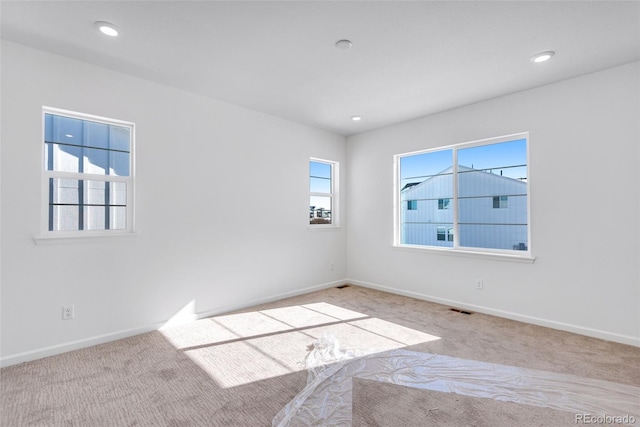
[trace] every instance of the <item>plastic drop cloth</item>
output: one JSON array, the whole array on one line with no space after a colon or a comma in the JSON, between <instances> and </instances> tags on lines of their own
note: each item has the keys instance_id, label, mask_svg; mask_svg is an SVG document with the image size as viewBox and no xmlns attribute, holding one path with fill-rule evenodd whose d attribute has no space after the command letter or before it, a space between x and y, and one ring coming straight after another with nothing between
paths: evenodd
<instances>
[{"instance_id":1,"label":"plastic drop cloth","mask_svg":"<svg viewBox=\"0 0 640 427\"><path fill-rule=\"evenodd\" d=\"M352 378L368 379L416 388L512 402L579 413L598 415L630 415L640 419L640 387L569 375L463 359L440 355L402 350L394 350L363 356L361 352L341 350L336 339L329 337L318 340L312 347L306 361L308 370L308 384L298 395L277 414L272 423L273 427L298 426L350 426L352 421Z\"/></svg>"}]
</instances>

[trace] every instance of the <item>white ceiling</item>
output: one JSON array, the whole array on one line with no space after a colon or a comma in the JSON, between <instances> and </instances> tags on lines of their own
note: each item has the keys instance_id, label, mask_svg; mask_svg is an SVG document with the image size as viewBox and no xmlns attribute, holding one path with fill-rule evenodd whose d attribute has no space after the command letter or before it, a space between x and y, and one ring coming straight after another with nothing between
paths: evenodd
<instances>
[{"instance_id":1,"label":"white ceiling","mask_svg":"<svg viewBox=\"0 0 640 427\"><path fill-rule=\"evenodd\" d=\"M344 135L349 135L626 63L640 60L640 1L522 1L388 1L28 1L1 1L1 38L34 47ZM117 24L122 34L113 40L98 33L93 26L99 19ZM558 52L548 63L534 64L528 59L534 54L548 49ZM338 50L333 44L343 38L354 42L350 50ZM361 122L351 122L351 115L362 115Z\"/></svg>"}]
</instances>

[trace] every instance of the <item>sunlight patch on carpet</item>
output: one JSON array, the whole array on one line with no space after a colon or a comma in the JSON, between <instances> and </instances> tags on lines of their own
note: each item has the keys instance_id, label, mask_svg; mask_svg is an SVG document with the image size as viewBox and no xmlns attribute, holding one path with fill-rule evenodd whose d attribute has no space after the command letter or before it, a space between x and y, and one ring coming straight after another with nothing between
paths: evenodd
<instances>
[{"instance_id":1,"label":"sunlight patch on carpet","mask_svg":"<svg viewBox=\"0 0 640 427\"><path fill-rule=\"evenodd\" d=\"M334 305L323 302L213 317L182 324L165 325L160 331L173 346L180 350L205 371L220 387L227 388L288 374L294 372L306 370L305 360L308 354L308 347L322 337L330 336L347 347L365 349L362 354L371 354L440 339L436 336Z\"/></svg>"}]
</instances>

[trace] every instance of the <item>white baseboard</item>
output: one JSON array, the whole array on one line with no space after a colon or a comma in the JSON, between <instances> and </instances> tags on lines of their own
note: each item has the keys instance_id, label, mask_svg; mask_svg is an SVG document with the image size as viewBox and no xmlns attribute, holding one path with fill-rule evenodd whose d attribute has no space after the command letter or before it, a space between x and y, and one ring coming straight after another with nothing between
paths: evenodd
<instances>
[{"instance_id":1,"label":"white baseboard","mask_svg":"<svg viewBox=\"0 0 640 427\"><path fill-rule=\"evenodd\" d=\"M464 303L459 301L442 298L381 285L352 279L348 279L344 282L356 285L405 296L449 306L495 316L537 325L564 331L634 346L640 347L640 337L636 337L614 333L546 319L480 306Z\"/></svg>"},{"instance_id":2,"label":"white baseboard","mask_svg":"<svg viewBox=\"0 0 640 427\"><path fill-rule=\"evenodd\" d=\"M130 329L69 342L16 354L10 355L0 358L0 367L5 367L64 353L109 342L114 341L149 332L157 329L165 323L163 322L143 327Z\"/></svg>"},{"instance_id":3,"label":"white baseboard","mask_svg":"<svg viewBox=\"0 0 640 427\"><path fill-rule=\"evenodd\" d=\"M194 314L194 320L213 316L262 304L345 284L351 284L450 306L509 319L551 328L629 345L640 347L640 337L629 336L531 316L469 304L457 301L409 291L353 279L346 279L321 284L251 300L238 304L226 306ZM52 356L149 332L160 329L168 320L140 327L87 338L16 354L10 355L0 358L0 367L4 367Z\"/></svg>"},{"instance_id":4,"label":"white baseboard","mask_svg":"<svg viewBox=\"0 0 640 427\"><path fill-rule=\"evenodd\" d=\"M5 367L56 355L71 351L106 343L157 330L166 324L168 320L137 328L129 329L73 341L16 354L5 356L0 359L0 367ZM338 281L330 282L278 294L262 298L258 298L241 303L222 307L194 314L193 320L200 319L269 302L300 295L324 289L341 285L347 283L344 279Z\"/></svg>"},{"instance_id":5,"label":"white baseboard","mask_svg":"<svg viewBox=\"0 0 640 427\"><path fill-rule=\"evenodd\" d=\"M339 281L328 282L326 283L292 291L281 293L267 297L259 298L243 302L242 304L236 305L231 305L199 313L197 314L198 319L209 317L242 309L287 298L305 294L320 290L342 285L348 283L346 280L337 280Z\"/></svg>"}]
</instances>

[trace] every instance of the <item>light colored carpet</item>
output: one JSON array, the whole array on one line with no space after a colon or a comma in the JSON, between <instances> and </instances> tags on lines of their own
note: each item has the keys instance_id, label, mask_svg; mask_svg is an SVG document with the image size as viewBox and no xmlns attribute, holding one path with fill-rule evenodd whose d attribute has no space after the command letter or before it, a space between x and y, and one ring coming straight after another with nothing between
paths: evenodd
<instances>
[{"instance_id":1,"label":"light colored carpet","mask_svg":"<svg viewBox=\"0 0 640 427\"><path fill-rule=\"evenodd\" d=\"M328 289L126 339L11 367L0 369L0 426L269 426L274 416L306 385L307 375L304 369L307 346L325 334L337 337L345 347L375 350L398 348L568 374L640 386L640 348L600 340L480 314L466 315L450 311L448 307L351 285L343 289ZM575 425L574 416L542 409L550 424L520 423L538 408L421 390L404 390L392 385L373 385L360 379L356 383L354 425L426 425L438 416L436 425L557 425Z\"/></svg>"}]
</instances>

